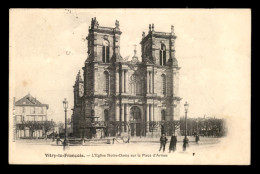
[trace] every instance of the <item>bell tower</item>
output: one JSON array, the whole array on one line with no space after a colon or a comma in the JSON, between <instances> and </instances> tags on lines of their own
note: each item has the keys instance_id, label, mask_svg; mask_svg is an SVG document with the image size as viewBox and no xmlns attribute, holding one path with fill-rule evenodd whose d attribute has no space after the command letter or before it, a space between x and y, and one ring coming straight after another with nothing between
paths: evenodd
<instances>
[{"instance_id":1,"label":"bell tower","mask_svg":"<svg viewBox=\"0 0 260 174\"><path fill-rule=\"evenodd\" d=\"M155 31L154 24L149 24L149 30L147 36L143 31L141 44L142 56L142 61L144 64L146 75L145 85L146 87L146 96L147 100L146 103L147 109L146 114L147 120L151 120L154 116L155 110L156 105L154 101L156 97L160 97L162 101L162 104L159 104L160 111L157 111L157 113L165 113L160 117L164 117L166 121L170 121L174 119L174 115L179 115L179 101L182 99L177 95L179 95L178 91L179 79L178 81L179 73L179 69L177 60L175 57L175 39L177 38L174 32L174 26L171 26L171 32L161 32Z\"/></svg>"},{"instance_id":2,"label":"bell tower","mask_svg":"<svg viewBox=\"0 0 260 174\"><path fill-rule=\"evenodd\" d=\"M76 80L74 86L73 85L74 91L74 106L78 106L76 105L80 104L80 99L83 95L84 91L84 86L83 81L80 74L80 71L79 71L76 77Z\"/></svg>"},{"instance_id":3,"label":"bell tower","mask_svg":"<svg viewBox=\"0 0 260 174\"><path fill-rule=\"evenodd\" d=\"M116 73L116 67L117 63L121 61L122 58L120 54L120 37L122 33L120 29L119 21L116 19L114 27L106 27L100 26L95 16L91 21L91 25L89 27L89 33L87 37L88 45L88 57L85 62L85 66L83 67L84 75L84 116L87 117L94 115L103 115L103 111L98 103L100 103L100 98L106 98L110 99L116 92L117 87L119 83L119 79ZM107 103L112 103L111 101Z\"/></svg>"},{"instance_id":4,"label":"bell tower","mask_svg":"<svg viewBox=\"0 0 260 174\"><path fill-rule=\"evenodd\" d=\"M174 33L174 28L175 27L171 26L171 32L169 33L163 32L159 32L155 31L154 26L154 24L149 24L149 31L147 35L143 31L141 44L142 54L142 62L149 62L150 64L154 64L160 66L166 66L175 56L175 50L174 43L175 45L175 40L177 37Z\"/></svg>"},{"instance_id":5,"label":"bell tower","mask_svg":"<svg viewBox=\"0 0 260 174\"><path fill-rule=\"evenodd\" d=\"M87 61L90 62L113 63L112 62L119 58L120 54L119 52L120 50L120 36L122 33L120 30L119 26L119 22L120 21L116 20L114 28L98 26L100 25L95 17L91 19L91 26L89 26L89 33L86 39L88 40L88 57Z\"/></svg>"}]
</instances>

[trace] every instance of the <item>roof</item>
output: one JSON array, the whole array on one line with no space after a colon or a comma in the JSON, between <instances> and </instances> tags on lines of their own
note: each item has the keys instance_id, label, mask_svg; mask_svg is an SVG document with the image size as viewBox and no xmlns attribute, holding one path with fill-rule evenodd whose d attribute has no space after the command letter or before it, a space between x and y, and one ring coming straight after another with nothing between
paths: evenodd
<instances>
[{"instance_id":1,"label":"roof","mask_svg":"<svg viewBox=\"0 0 260 174\"><path fill-rule=\"evenodd\" d=\"M29 93L30 94L28 94L16 102L15 103L16 106L33 106L31 105L36 106L46 106L48 109L48 104L43 104L34 97Z\"/></svg>"}]
</instances>

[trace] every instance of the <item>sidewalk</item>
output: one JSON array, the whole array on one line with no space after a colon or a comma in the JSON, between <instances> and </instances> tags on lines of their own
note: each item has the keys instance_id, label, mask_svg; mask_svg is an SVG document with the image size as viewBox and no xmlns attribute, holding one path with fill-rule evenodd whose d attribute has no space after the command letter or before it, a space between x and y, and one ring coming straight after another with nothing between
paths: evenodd
<instances>
[{"instance_id":1,"label":"sidewalk","mask_svg":"<svg viewBox=\"0 0 260 174\"><path fill-rule=\"evenodd\" d=\"M142 138L138 137L131 137L130 140L131 143L137 143L141 142L152 143L159 143L160 138L152 138L140 137ZM203 137L200 137L200 139L199 143L202 144L210 144L215 143L213 144L220 142L220 140L221 138L204 137ZM187 136L187 139L188 137L190 143L196 143L195 141L195 137L191 136ZM177 139L178 144L179 142L183 142L184 136L178 136ZM167 136L168 140L169 143L171 138L170 136Z\"/></svg>"},{"instance_id":2,"label":"sidewalk","mask_svg":"<svg viewBox=\"0 0 260 174\"><path fill-rule=\"evenodd\" d=\"M114 137L108 137L104 138L101 138L85 139L85 145L93 145L112 144L110 145L117 144L127 144L129 143L126 143L127 137L123 137L126 138L124 141L119 136L118 138ZM153 138L149 137L130 137L130 138L129 144L158 144L160 143L160 138L154 137ZM42 140L38 139L38 140L31 139L33 140L27 139L19 139L21 140L16 140L17 143L25 144L29 144L33 145L33 144L37 145L51 144L56 145L56 139L53 143L52 139ZM215 144L220 142L222 138L202 137L200 137L200 139L199 144L203 145L204 144ZM195 144L195 137L191 136L188 136L189 142L189 144ZM179 144L183 143L184 136L178 136L177 139L177 143ZM69 144L74 145L80 145L81 143L81 138L77 138L75 143L72 142ZM167 136L168 139L167 144L170 142L170 136ZM73 139L74 138L70 139L73 140ZM113 140L114 138L114 142ZM110 139L110 143L109 141Z\"/></svg>"}]
</instances>

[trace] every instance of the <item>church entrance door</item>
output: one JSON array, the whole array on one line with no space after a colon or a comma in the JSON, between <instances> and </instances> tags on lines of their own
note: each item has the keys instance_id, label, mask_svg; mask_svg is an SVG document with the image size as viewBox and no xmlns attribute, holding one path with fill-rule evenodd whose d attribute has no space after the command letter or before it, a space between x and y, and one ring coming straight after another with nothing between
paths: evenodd
<instances>
[{"instance_id":1,"label":"church entrance door","mask_svg":"<svg viewBox=\"0 0 260 174\"><path fill-rule=\"evenodd\" d=\"M133 121L133 123L131 123L131 136L140 136L141 134L141 111L139 107L135 106L134 106L130 109L131 121Z\"/></svg>"}]
</instances>

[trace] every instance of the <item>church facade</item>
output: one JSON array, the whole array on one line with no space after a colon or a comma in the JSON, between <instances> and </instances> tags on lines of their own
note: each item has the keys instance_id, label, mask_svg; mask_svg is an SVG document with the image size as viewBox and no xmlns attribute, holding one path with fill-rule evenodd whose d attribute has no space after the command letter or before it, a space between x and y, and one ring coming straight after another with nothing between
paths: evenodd
<instances>
[{"instance_id":1,"label":"church facade","mask_svg":"<svg viewBox=\"0 0 260 174\"><path fill-rule=\"evenodd\" d=\"M120 53L120 38L122 33L119 27L119 23L116 19L115 27L104 27L100 26L96 18L92 18L91 24L87 38L88 44L88 55L83 68L83 79L79 71L74 86L74 105L72 117L73 127L73 135L76 137L88 136L92 132L82 125L91 118L101 121L110 122L133 122L132 126L135 126L135 131L130 134L133 136L138 136L143 133L140 127L140 122L167 121L171 121L180 117L180 112L179 79L179 69L178 62L175 56L175 39L174 28L172 25L170 33L154 31L154 25L149 25L149 29L148 34L142 33L141 46L141 61L136 55L136 50L134 50L134 55L131 60L127 60L122 57ZM151 130L148 128L144 134L149 134ZM127 131L124 127L122 131ZM113 136L113 133L107 134Z\"/></svg>"}]
</instances>

